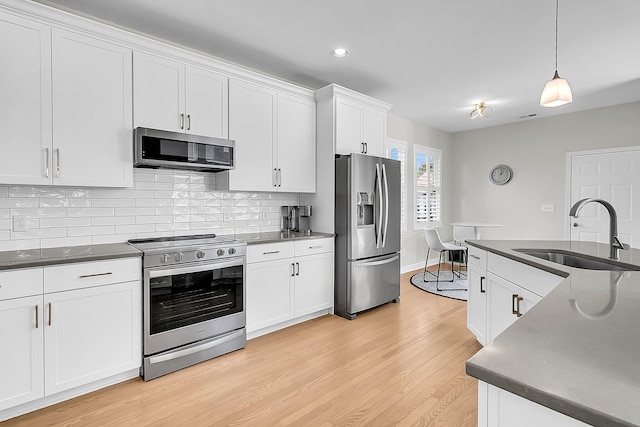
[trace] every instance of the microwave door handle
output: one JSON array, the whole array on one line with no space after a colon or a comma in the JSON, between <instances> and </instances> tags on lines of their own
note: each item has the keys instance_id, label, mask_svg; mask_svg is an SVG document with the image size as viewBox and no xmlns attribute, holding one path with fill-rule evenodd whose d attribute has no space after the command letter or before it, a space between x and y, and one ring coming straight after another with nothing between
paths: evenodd
<instances>
[{"instance_id":1,"label":"microwave door handle","mask_svg":"<svg viewBox=\"0 0 640 427\"><path fill-rule=\"evenodd\" d=\"M386 172L386 168L384 163L382 163L382 178L384 186L384 227L382 235L382 247L385 247L385 243L387 234L389 215L389 202L388 185L388 181Z\"/></svg>"},{"instance_id":2,"label":"microwave door handle","mask_svg":"<svg viewBox=\"0 0 640 427\"><path fill-rule=\"evenodd\" d=\"M382 186L381 181L380 165L376 162L376 175L377 189L378 201L377 210L379 221L378 219L377 227L374 227L376 231L376 248L380 248L383 216Z\"/></svg>"},{"instance_id":3,"label":"microwave door handle","mask_svg":"<svg viewBox=\"0 0 640 427\"><path fill-rule=\"evenodd\" d=\"M149 278L153 278L169 276L180 274L185 274L231 267L244 265L244 259L236 259L228 261L208 263L185 267L172 268L157 270L149 270Z\"/></svg>"}]
</instances>

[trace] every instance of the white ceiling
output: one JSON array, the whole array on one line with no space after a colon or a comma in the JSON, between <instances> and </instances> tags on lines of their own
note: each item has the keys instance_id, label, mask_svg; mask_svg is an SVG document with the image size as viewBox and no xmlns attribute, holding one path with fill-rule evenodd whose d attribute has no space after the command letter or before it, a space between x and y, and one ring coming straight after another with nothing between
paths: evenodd
<instances>
[{"instance_id":1,"label":"white ceiling","mask_svg":"<svg viewBox=\"0 0 640 427\"><path fill-rule=\"evenodd\" d=\"M315 89L335 83L393 104L392 113L423 124L451 132L473 129L526 120L519 117L533 114L542 117L640 100L640 0L560 0L558 73L571 84L574 103L553 109L538 106L541 89L554 73L555 1L549 0L262 0L39 0L44 3L79 12L210 54L219 58ZM491 118L471 120L468 116L475 102L485 101L496 109ZM352 53L342 60L329 55L329 50L343 45Z\"/></svg>"}]
</instances>

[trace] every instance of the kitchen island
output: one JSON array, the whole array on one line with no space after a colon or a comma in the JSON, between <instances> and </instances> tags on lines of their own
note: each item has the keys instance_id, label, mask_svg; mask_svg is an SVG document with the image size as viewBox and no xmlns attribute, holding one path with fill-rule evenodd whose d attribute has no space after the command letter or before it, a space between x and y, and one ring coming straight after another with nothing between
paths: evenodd
<instances>
[{"instance_id":1,"label":"kitchen island","mask_svg":"<svg viewBox=\"0 0 640 427\"><path fill-rule=\"evenodd\" d=\"M539 302L467 362L467 374L483 382L588 424L600 426L640 426L640 364L640 271L599 271L568 267L516 251L516 249L550 249L573 252L606 259L609 254L609 245L587 242L547 241L495 241L484 240L467 242L473 247L565 278ZM640 249L620 251L620 262L640 270ZM527 420L528 413L519 413L523 420ZM530 420L518 425L534 425ZM485 425L485 420L479 420L479 425ZM488 418L492 418L490 408Z\"/></svg>"}]
</instances>

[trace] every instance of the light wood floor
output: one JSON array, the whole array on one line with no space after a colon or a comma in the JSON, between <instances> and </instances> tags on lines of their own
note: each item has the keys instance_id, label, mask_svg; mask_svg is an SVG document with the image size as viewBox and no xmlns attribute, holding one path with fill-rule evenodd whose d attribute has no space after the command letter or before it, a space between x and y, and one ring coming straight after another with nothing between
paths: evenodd
<instances>
[{"instance_id":1,"label":"light wood floor","mask_svg":"<svg viewBox=\"0 0 640 427\"><path fill-rule=\"evenodd\" d=\"M466 327L466 303L425 293L409 283L411 272L402 276L400 304L388 304L360 315L353 322L334 316L327 316L249 341L246 348L148 382L135 379L5 422L1 426L102 426L106 425L159 426L352 426L361 425L384 426L477 426L477 382L463 372L465 361L481 348Z\"/></svg>"}]
</instances>

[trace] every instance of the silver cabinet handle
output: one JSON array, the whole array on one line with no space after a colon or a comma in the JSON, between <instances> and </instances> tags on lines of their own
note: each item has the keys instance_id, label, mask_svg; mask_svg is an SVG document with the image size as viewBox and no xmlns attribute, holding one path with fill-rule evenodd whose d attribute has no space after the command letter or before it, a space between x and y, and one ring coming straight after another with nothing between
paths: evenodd
<instances>
[{"instance_id":1,"label":"silver cabinet handle","mask_svg":"<svg viewBox=\"0 0 640 427\"><path fill-rule=\"evenodd\" d=\"M291 277L295 276L295 267L294 263L289 264L291 265Z\"/></svg>"},{"instance_id":2,"label":"silver cabinet handle","mask_svg":"<svg viewBox=\"0 0 640 427\"><path fill-rule=\"evenodd\" d=\"M486 293L486 289L483 286L485 278L486 277L482 276L480 278L480 293Z\"/></svg>"},{"instance_id":3,"label":"silver cabinet handle","mask_svg":"<svg viewBox=\"0 0 640 427\"><path fill-rule=\"evenodd\" d=\"M314 246L309 246L308 249L316 249L324 247L321 245L316 245Z\"/></svg>"},{"instance_id":4,"label":"silver cabinet handle","mask_svg":"<svg viewBox=\"0 0 640 427\"><path fill-rule=\"evenodd\" d=\"M277 179L278 187L282 186L281 185L281 177L282 175L281 170L279 167L277 170Z\"/></svg>"},{"instance_id":5,"label":"silver cabinet handle","mask_svg":"<svg viewBox=\"0 0 640 427\"><path fill-rule=\"evenodd\" d=\"M297 262L295 263L296 267L296 276L299 276L300 270L299 263Z\"/></svg>"},{"instance_id":6,"label":"silver cabinet handle","mask_svg":"<svg viewBox=\"0 0 640 427\"><path fill-rule=\"evenodd\" d=\"M58 148L56 148L56 177L59 178L60 176L60 149Z\"/></svg>"},{"instance_id":7,"label":"silver cabinet handle","mask_svg":"<svg viewBox=\"0 0 640 427\"><path fill-rule=\"evenodd\" d=\"M480 257L477 256L472 254L469 254L470 257L476 259L476 260L480 260Z\"/></svg>"},{"instance_id":8,"label":"silver cabinet handle","mask_svg":"<svg viewBox=\"0 0 640 427\"><path fill-rule=\"evenodd\" d=\"M48 315L48 325L51 326L52 324L52 303L49 303L48 306L49 310Z\"/></svg>"},{"instance_id":9,"label":"silver cabinet handle","mask_svg":"<svg viewBox=\"0 0 640 427\"><path fill-rule=\"evenodd\" d=\"M280 251L278 250L276 251L271 251L263 252L263 255L273 254L280 253Z\"/></svg>"},{"instance_id":10,"label":"silver cabinet handle","mask_svg":"<svg viewBox=\"0 0 640 427\"><path fill-rule=\"evenodd\" d=\"M35 307L35 315L36 319L35 324L36 329L40 328L39 327L39 307L37 304Z\"/></svg>"},{"instance_id":11,"label":"silver cabinet handle","mask_svg":"<svg viewBox=\"0 0 640 427\"><path fill-rule=\"evenodd\" d=\"M87 278L100 276L104 276L114 274L111 272L104 272L106 273L101 273L84 275L80 275L79 278Z\"/></svg>"},{"instance_id":12,"label":"silver cabinet handle","mask_svg":"<svg viewBox=\"0 0 640 427\"><path fill-rule=\"evenodd\" d=\"M180 129L184 129L185 120L185 116L184 114L180 114Z\"/></svg>"},{"instance_id":13,"label":"silver cabinet handle","mask_svg":"<svg viewBox=\"0 0 640 427\"><path fill-rule=\"evenodd\" d=\"M49 178L50 173L49 160L50 162L49 153L49 148L45 148L45 177L48 178Z\"/></svg>"},{"instance_id":14,"label":"silver cabinet handle","mask_svg":"<svg viewBox=\"0 0 640 427\"><path fill-rule=\"evenodd\" d=\"M364 154L367 154L368 152L368 143L365 142L364 145L365 151L364 149Z\"/></svg>"},{"instance_id":15,"label":"silver cabinet handle","mask_svg":"<svg viewBox=\"0 0 640 427\"><path fill-rule=\"evenodd\" d=\"M273 170L273 175L272 180L274 188L275 187L277 187L277 182L278 178L277 174L277 170L275 167Z\"/></svg>"},{"instance_id":16,"label":"silver cabinet handle","mask_svg":"<svg viewBox=\"0 0 640 427\"><path fill-rule=\"evenodd\" d=\"M191 117L189 113L187 116L187 130L190 130L191 128Z\"/></svg>"},{"instance_id":17,"label":"silver cabinet handle","mask_svg":"<svg viewBox=\"0 0 640 427\"><path fill-rule=\"evenodd\" d=\"M520 317L523 315L520 311L520 302L523 301L523 297L521 297L517 294L512 294L512 314L517 315L515 316Z\"/></svg>"}]
</instances>

